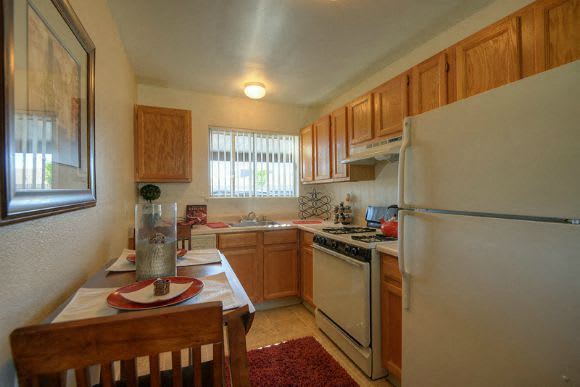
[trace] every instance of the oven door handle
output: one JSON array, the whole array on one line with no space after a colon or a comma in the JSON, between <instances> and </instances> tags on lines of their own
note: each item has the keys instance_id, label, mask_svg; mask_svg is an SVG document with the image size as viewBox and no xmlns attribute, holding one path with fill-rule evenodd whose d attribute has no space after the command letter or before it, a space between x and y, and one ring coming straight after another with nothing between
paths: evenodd
<instances>
[{"instance_id":1,"label":"oven door handle","mask_svg":"<svg viewBox=\"0 0 580 387\"><path fill-rule=\"evenodd\" d=\"M336 252L315 244L313 244L313 248L333 256L341 260L354 266L361 267L363 267L366 263L351 258Z\"/></svg>"}]
</instances>

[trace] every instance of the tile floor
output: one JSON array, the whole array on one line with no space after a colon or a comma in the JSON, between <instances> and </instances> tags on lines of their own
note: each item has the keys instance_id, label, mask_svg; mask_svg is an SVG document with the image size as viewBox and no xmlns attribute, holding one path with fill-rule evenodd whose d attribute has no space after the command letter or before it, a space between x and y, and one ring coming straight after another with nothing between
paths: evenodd
<instances>
[{"instance_id":1,"label":"tile floor","mask_svg":"<svg viewBox=\"0 0 580 387\"><path fill-rule=\"evenodd\" d=\"M247 336L247 346L249 350L291 339L307 336L314 336L323 346L353 378L360 386L394 386L385 379L373 381L364 375L327 337L324 333L317 328L313 315L307 308L300 304L291 306L256 312L253 324L251 329Z\"/></svg>"}]
</instances>

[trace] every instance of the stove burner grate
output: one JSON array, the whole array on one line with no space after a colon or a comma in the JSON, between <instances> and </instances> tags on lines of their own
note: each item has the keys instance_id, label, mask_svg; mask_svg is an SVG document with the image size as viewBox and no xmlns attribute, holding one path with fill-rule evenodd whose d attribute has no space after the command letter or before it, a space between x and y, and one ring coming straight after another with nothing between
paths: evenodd
<instances>
[{"instance_id":1,"label":"stove burner grate","mask_svg":"<svg viewBox=\"0 0 580 387\"><path fill-rule=\"evenodd\" d=\"M398 239L394 237L388 237L380 234L376 234L378 235L352 236L353 241L354 240L355 240L367 243L380 242L391 241L395 241Z\"/></svg>"},{"instance_id":2,"label":"stove burner grate","mask_svg":"<svg viewBox=\"0 0 580 387\"><path fill-rule=\"evenodd\" d=\"M323 228L322 231L326 232L326 233L338 235L339 234L346 234L367 233L374 232L377 230L376 229L364 227L338 227L336 228Z\"/></svg>"}]
</instances>

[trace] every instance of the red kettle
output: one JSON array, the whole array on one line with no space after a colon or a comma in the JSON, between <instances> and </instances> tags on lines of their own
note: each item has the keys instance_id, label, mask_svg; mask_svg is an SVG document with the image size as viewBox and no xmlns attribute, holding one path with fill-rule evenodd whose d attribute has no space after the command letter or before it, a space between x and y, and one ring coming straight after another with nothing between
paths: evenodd
<instances>
[{"instance_id":1,"label":"red kettle","mask_svg":"<svg viewBox=\"0 0 580 387\"><path fill-rule=\"evenodd\" d=\"M398 222L394 216L390 220L386 221L385 222L384 217L383 216L380 220L381 226L381 230L384 236L397 238L398 236Z\"/></svg>"}]
</instances>

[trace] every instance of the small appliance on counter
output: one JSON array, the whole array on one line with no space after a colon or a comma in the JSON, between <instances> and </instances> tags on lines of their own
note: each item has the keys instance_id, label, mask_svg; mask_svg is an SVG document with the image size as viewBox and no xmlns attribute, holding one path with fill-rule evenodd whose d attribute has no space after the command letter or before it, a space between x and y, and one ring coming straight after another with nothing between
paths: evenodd
<instances>
[{"instance_id":1,"label":"small appliance on counter","mask_svg":"<svg viewBox=\"0 0 580 387\"><path fill-rule=\"evenodd\" d=\"M340 202L339 205L334 206L334 223L336 224L340 223L344 225L352 224L353 218L352 207L349 205L344 205L344 202Z\"/></svg>"},{"instance_id":2,"label":"small appliance on counter","mask_svg":"<svg viewBox=\"0 0 580 387\"><path fill-rule=\"evenodd\" d=\"M334 206L334 223L336 224L340 223L344 225L348 225L353 223L354 219L352 202L351 193L346 193L344 201L339 202L339 204Z\"/></svg>"}]
</instances>

